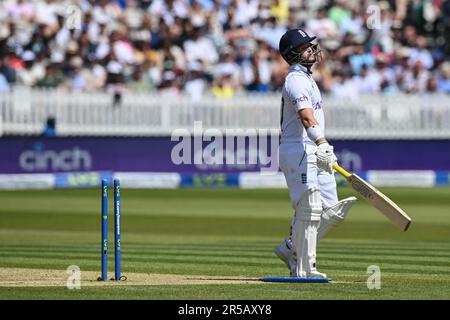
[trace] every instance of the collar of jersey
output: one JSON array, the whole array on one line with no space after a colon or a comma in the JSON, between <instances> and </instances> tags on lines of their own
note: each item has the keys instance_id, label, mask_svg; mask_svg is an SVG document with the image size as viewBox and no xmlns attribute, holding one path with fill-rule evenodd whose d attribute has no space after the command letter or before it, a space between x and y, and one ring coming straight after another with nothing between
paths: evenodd
<instances>
[{"instance_id":1,"label":"collar of jersey","mask_svg":"<svg viewBox=\"0 0 450 320\"><path fill-rule=\"evenodd\" d=\"M301 71L308 75L309 75L309 74L306 67L303 66L299 64L294 64L289 67L289 71Z\"/></svg>"}]
</instances>

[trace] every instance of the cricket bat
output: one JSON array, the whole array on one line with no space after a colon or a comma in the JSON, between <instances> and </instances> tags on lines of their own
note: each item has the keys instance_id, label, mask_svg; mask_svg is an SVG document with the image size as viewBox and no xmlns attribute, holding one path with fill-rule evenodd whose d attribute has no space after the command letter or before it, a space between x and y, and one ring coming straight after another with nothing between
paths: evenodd
<instances>
[{"instance_id":1,"label":"cricket bat","mask_svg":"<svg viewBox=\"0 0 450 320\"><path fill-rule=\"evenodd\" d=\"M411 219L401 208L385 195L367 182L354 173L349 173L335 162L332 167L345 178L353 189L367 200L372 205L382 213L394 224L404 231L408 229L411 223Z\"/></svg>"}]
</instances>

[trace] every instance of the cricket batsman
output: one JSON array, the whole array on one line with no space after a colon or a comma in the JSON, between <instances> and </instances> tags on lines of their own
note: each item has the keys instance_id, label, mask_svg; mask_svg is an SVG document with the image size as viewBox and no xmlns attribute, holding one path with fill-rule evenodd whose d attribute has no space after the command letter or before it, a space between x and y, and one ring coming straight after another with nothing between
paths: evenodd
<instances>
[{"instance_id":1,"label":"cricket batsman","mask_svg":"<svg viewBox=\"0 0 450 320\"><path fill-rule=\"evenodd\" d=\"M325 127L323 105L321 94L315 81L312 77L311 67L322 59L321 51L318 44L312 44L316 37L311 37L301 29L294 29L286 32L281 38L279 44L279 53L290 66L282 89L281 110L281 134L279 150L280 167L284 174L289 189L290 199L295 212L292 220L290 237L274 250L278 257L283 260L290 271L291 277L314 278L326 278L325 274L318 271L316 267L316 249L317 241L324 237L330 230L344 220L350 208L356 200L355 196L338 201L336 186L332 165L337 159L333 152L333 148L326 139L324 131Z\"/></svg>"}]
</instances>

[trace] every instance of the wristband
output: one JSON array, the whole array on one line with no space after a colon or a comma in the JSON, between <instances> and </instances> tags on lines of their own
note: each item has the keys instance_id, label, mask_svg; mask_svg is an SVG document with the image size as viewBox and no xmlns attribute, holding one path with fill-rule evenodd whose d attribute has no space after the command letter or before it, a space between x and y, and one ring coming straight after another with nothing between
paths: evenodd
<instances>
[{"instance_id":1,"label":"wristband","mask_svg":"<svg viewBox=\"0 0 450 320\"><path fill-rule=\"evenodd\" d=\"M322 129L321 129L319 125L313 125L306 129L307 134L310 139L314 142L321 138L324 138L324 134Z\"/></svg>"}]
</instances>

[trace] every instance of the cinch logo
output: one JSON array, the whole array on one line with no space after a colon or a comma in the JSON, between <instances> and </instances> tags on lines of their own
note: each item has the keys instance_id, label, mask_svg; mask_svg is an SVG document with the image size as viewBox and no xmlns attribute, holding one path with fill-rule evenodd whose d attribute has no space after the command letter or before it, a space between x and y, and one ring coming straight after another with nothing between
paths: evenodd
<instances>
[{"instance_id":1,"label":"cinch logo","mask_svg":"<svg viewBox=\"0 0 450 320\"><path fill-rule=\"evenodd\" d=\"M296 98L293 102L295 104L299 102L303 102L308 101L308 97L307 97L304 95L301 97Z\"/></svg>"},{"instance_id":2,"label":"cinch logo","mask_svg":"<svg viewBox=\"0 0 450 320\"><path fill-rule=\"evenodd\" d=\"M23 170L32 172L35 171L73 171L90 170L92 166L92 158L89 152L81 149L76 146L71 149L64 149L59 151L51 150L45 150L45 146L41 143L35 143L32 150L26 150L21 153L19 157L19 162L20 166Z\"/></svg>"}]
</instances>

